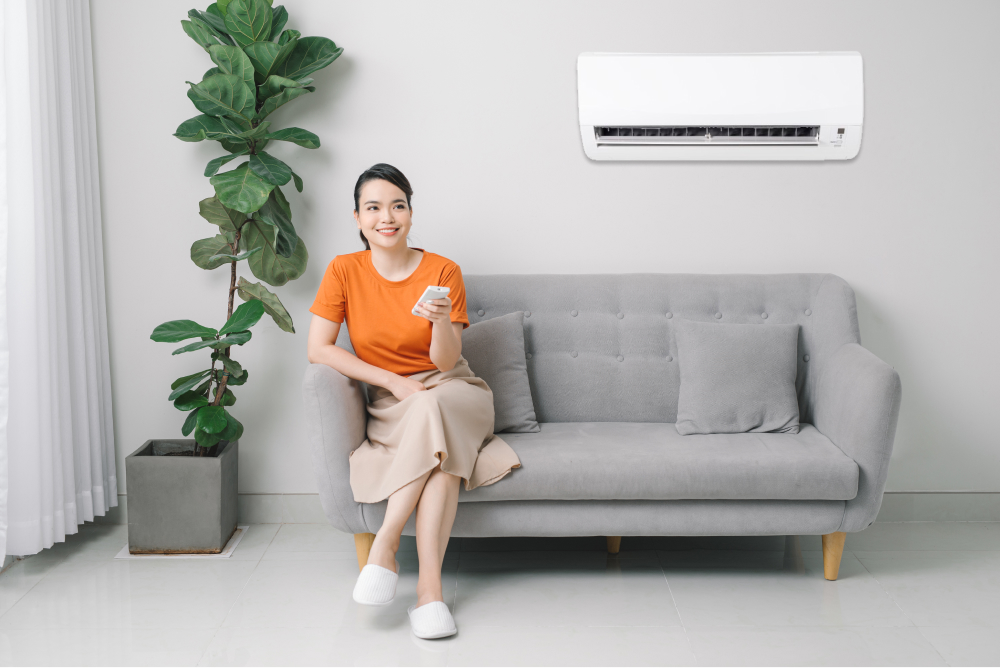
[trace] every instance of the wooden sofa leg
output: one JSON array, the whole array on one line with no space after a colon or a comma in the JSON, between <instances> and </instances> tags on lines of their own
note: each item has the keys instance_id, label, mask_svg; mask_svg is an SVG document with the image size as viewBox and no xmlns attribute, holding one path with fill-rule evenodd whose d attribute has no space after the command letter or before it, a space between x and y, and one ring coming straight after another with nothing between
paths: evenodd
<instances>
[{"instance_id":1,"label":"wooden sofa leg","mask_svg":"<svg viewBox=\"0 0 1000 668\"><path fill-rule=\"evenodd\" d=\"M825 579L833 581L837 579L846 537L846 532L835 532L822 536L822 546L824 570Z\"/></svg>"},{"instance_id":2,"label":"wooden sofa leg","mask_svg":"<svg viewBox=\"0 0 1000 668\"><path fill-rule=\"evenodd\" d=\"M372 533L359 533L354 535L359 568L359 572L367 563L370 551L376 535ZM824 538L824 546L825 544L825 536Z\"/></svg>"},{"instance_id":3,"label":"wooden sofa leg","mask_svg":"<svg viewBox=\"0 0 1000 668\"><path fill-rule=\"evenodd\" d=\"M618 554L620 550L621 536L607 536L607 549L608 553L613 554Z\"/></svg>"}]
</instances>

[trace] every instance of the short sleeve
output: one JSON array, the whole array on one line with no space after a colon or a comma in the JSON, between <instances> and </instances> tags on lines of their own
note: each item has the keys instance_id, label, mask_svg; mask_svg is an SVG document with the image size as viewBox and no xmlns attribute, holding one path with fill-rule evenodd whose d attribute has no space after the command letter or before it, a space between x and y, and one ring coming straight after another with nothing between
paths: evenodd
<instances>
[{"instance_id":1,"label":"short sleeve","mask_svg":"<svg viewBox=\"0 0 1000 668\"><path fill-rule=\"evenodd\" d=\"M463 329L470 325L467 313L467 306L465 286L460 267L456 263L451 263L442 271L441 286L450 287L449 297L452 299L452 310L450 316L451 322L460 322L464 324Z\"/></svg>"},{"instance_id":2,"label":"short sleeve","mask_svg":"<svg viewBox=\"0 0 1000 668\"><path fill-rule=\"evenodd\" d=\"M344 323L346 300L346 289L343 276L338 270L336 257L328 266L320 285L315 300L309 312L331 321L339 323Z\"/></svg>"}]
</instances>

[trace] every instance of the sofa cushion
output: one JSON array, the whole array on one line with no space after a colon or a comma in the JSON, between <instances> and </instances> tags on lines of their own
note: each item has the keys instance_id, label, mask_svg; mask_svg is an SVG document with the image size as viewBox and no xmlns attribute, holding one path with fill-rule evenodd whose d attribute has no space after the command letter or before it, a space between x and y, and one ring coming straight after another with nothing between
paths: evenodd
<instances>
[{"instance_id":1,"label":"sofa cushion","mask_svg":"<svg viewBox=\"0 0 1000 668\"><path fill-rule=\"evenodd\" d=\"M799 433L748 433L680 436L672 423L543 423L538 434L505 434L501 436L520 457L521 467L496 484L460 493L459 501L542 500L645 500L724 499L847 500L856 496L859 476L857 464L814 427L804 423Z\"/></svg>"},{"instance_id":2,"label":"sofa cushion","mask_svg":"<svg viewBox=\"0 0 1000 668\"><path fill-rule=\"evenodd\" d=\"M796 385L798 324L734 324L678 320L676 332L680 380L676 430L682 435L754 432L778 432L797 433L799 429L799 413Z\"/></svg>"},{"instance_id":3,"label":"sofa cushion","mask_svg":"<svg viewBox=\"0 0 1000 668\"><path fill-rule=\"evenodd\" d=\"M462 336L462 354L475 374L486 381L493 393L495 413L494 432L539 432L539 427L535 415L527 371L523 327L523 312L516 312L486 320L472 325L464 330Z\"/></svg>"}]
</instances>

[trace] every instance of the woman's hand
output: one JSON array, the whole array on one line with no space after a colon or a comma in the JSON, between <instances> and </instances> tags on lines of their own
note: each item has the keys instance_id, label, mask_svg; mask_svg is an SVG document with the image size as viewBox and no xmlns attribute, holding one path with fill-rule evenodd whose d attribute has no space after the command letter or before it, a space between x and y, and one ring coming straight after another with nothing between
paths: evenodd
<instances>
[{"instance_id":1,"label":"woman's hand","mask_svg":"<svg viewBox=\"0 0 1000 668\"><path fill-rule=\"evenodd\" d=\"M401 402L414 393L427 390L427 388L419 381L403 376L398 376L390 386L386 386L399 401Z\"/></svg>"},{"instance_id":2,"label":"woman's hand","mask_svg":"<svg viewBox=\"0 0 1000 668\"><path fill-rule=\"evenodd\" d=\"M462 341L461 334L464 324L460 322L451 322L452 300L447 297L417 304L417 313L432 322L432 339L429 353L431 360L439 370L444 372L452 369L460 358Z\"/></svg>"},{"instance_id":3,"label":"woman's hand","mask_svg":"<svg viewBox=\"0 0 1000 668\"><path fill-rule=\"evenodd\" d=\"M434 324L446 324L450 322L450 315L452 308L452 300L446 296L445 298L432 300L425 302L420 302L417 307L418 315L429 320Z\"/></svg>"}]
</instances>

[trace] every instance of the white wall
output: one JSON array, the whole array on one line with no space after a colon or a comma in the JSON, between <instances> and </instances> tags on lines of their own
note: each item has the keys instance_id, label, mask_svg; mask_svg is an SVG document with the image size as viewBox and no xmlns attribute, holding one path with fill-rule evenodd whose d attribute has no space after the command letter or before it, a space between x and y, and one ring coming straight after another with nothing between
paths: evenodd
<instances>
[{"instance_id":1,"label":"white wall","mask_svg":"<svg viewBox=\"0 0 1000 668\"><path fill-rule=\"evenodd\" d=\"M305 194L290 193L296 223L311 252L305 276L278 290L299 328L293 337L264 322L239 357L252 374L234 409L248 430L241 442L240 492L314 492L300 398L309 308L324 267L334 255L361 249L351 216L353 182L364 168L380 160L400 167L415 185L415 244L455 259L467 273L670 272L835 272L857 291L864 344L900 371L904 398L888 490L1000 490L1000 438L993 421L1000 401L997 296L1000 238L996 195L1000 141L1000 94L997 87L999 2L343 2L288 0L292 28L334 39L346 53L316 77L318 90L275 114L276 123L310 128L323 139L322 149L275 148L306 180ZM214 229L197 216L197 201L213 192L201 169L217 152L215 145L182 143L171 136L177 124L197 113L185 95L185 79L196 81L212 63L179 27L193 1L92 0L100 157L117 445L124 492L123 458L149 438L176 437L184 417L165 401L172 379L200 368L193 355L170 357L171 345L149 342L148 333L163 320L189 318L217 326L223 322L228 271L203 272L188 261L188 246ZM854 161L817 164L658 163L593 163L583 156L576 117L575 60L582 51L686 52L801 51L858 50L865 56L866 120L862 152Z\"/></svg>"}]
</instances>

